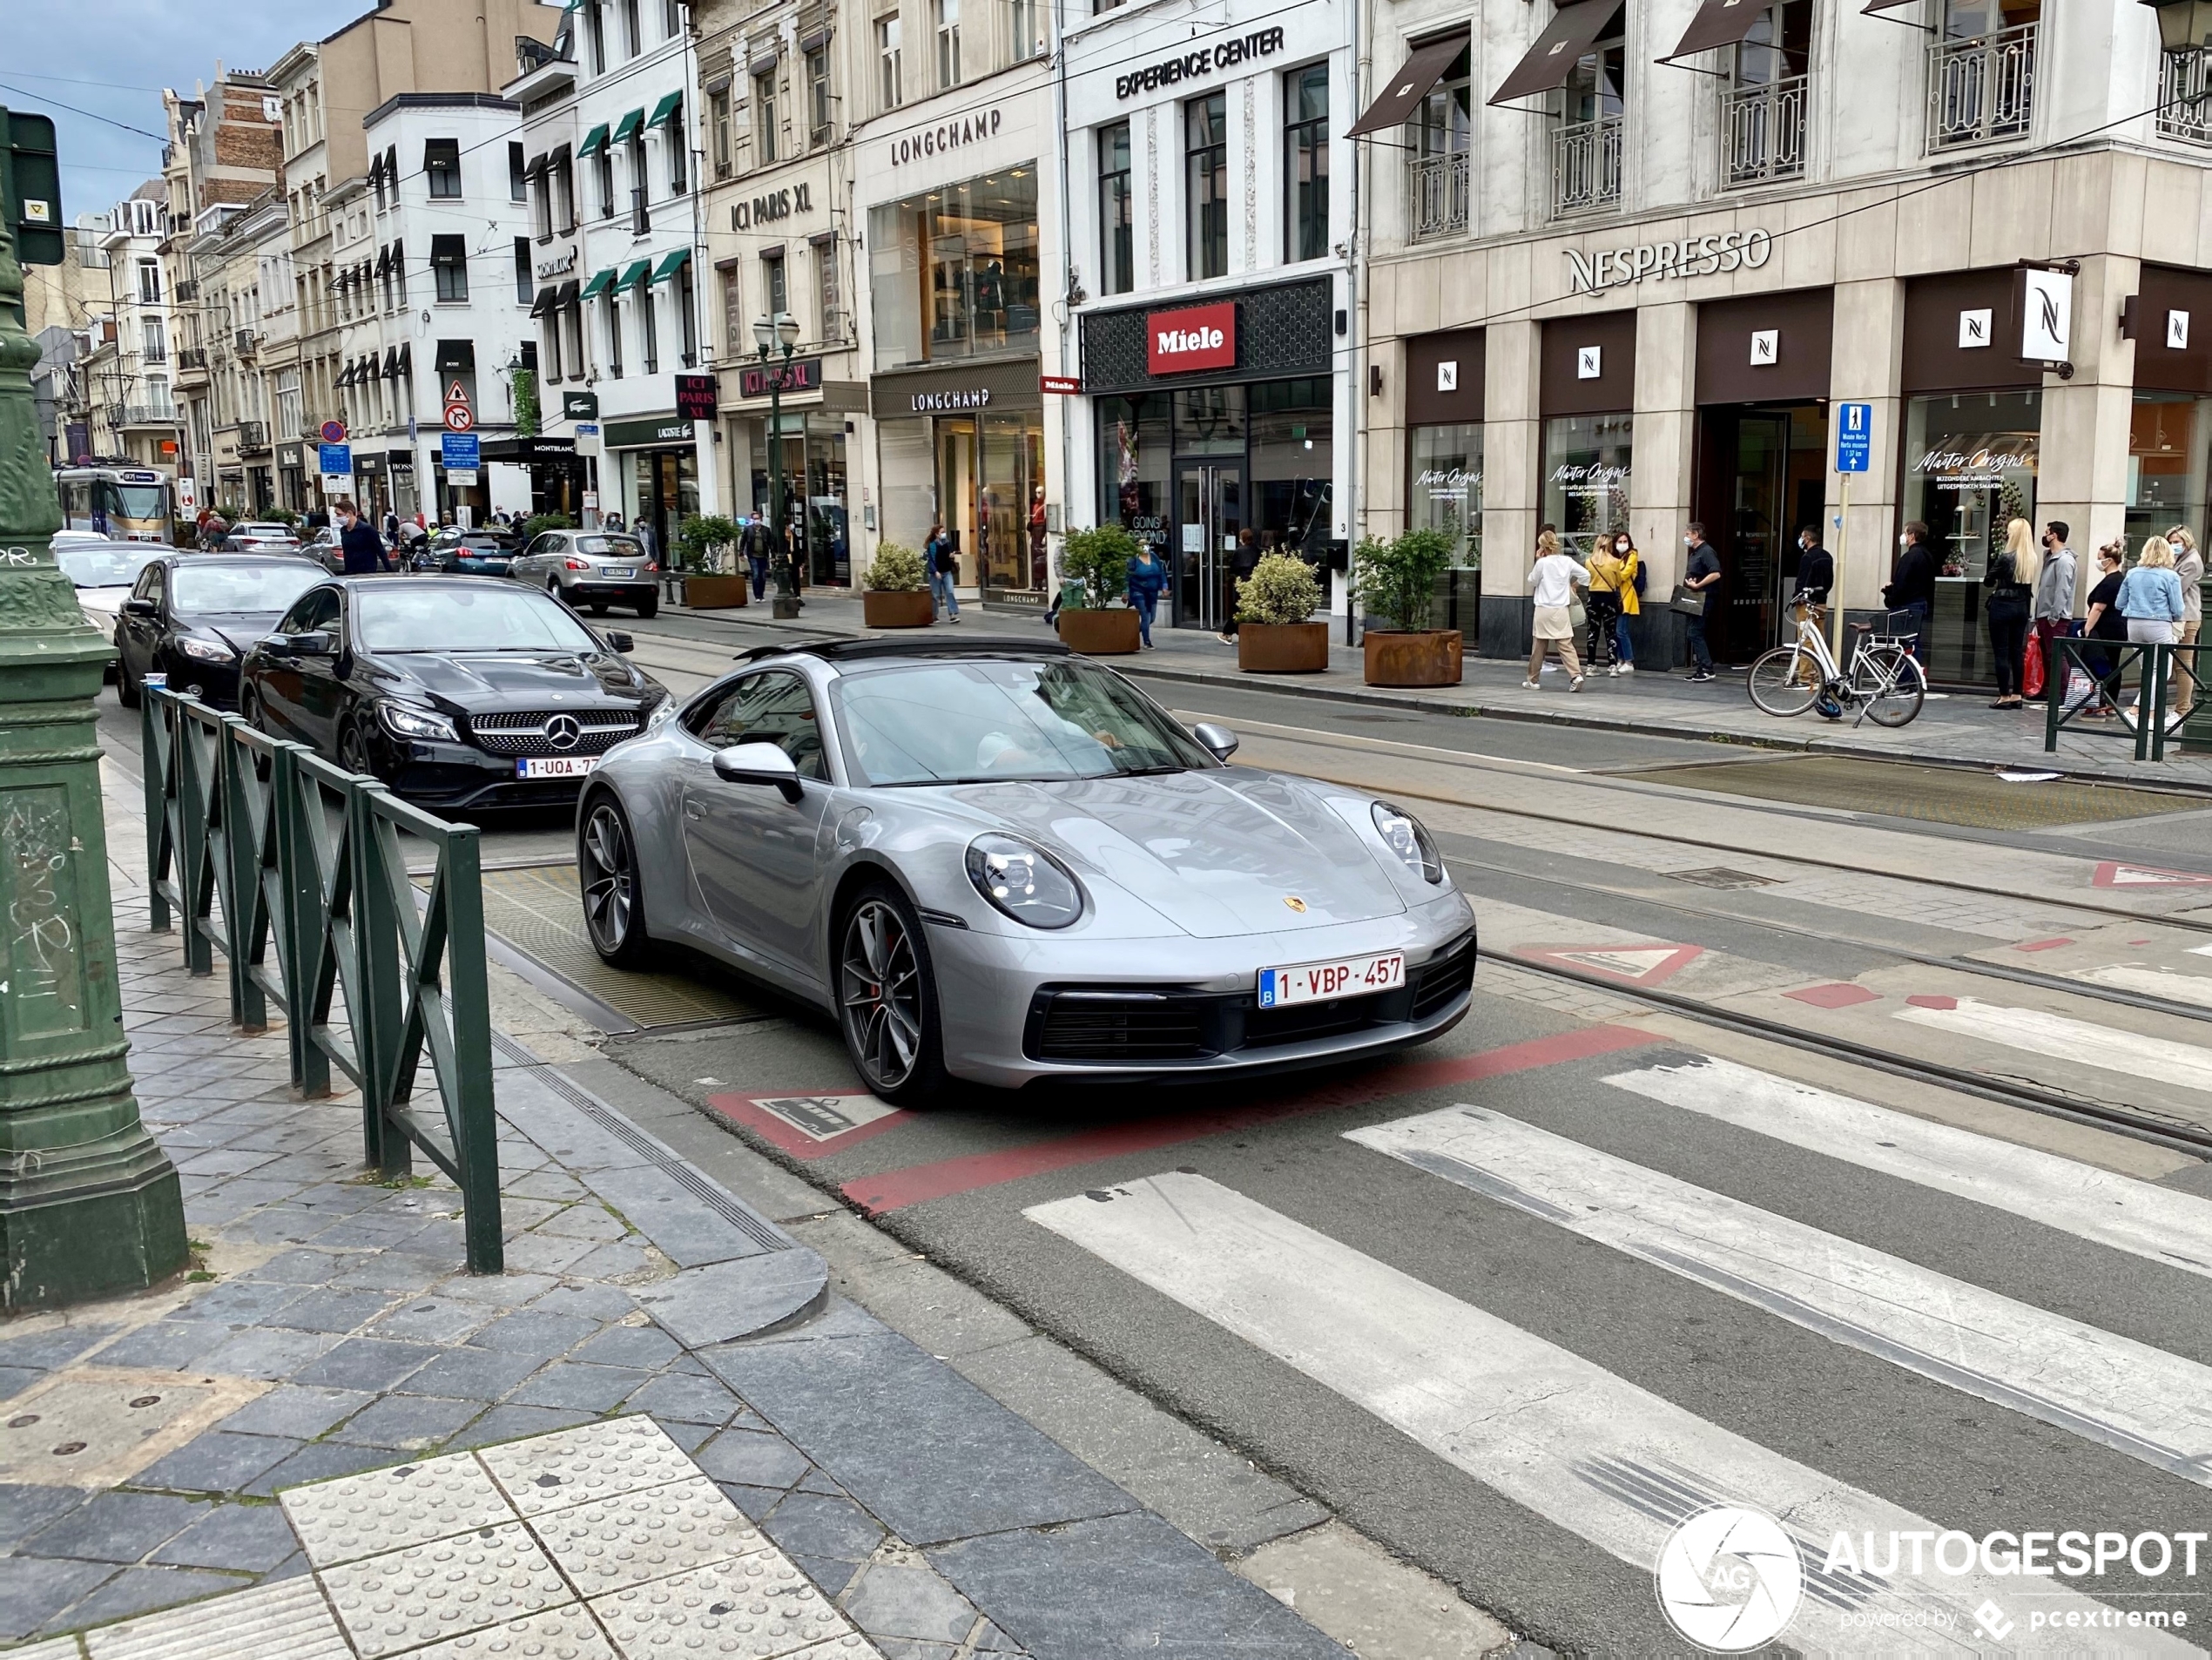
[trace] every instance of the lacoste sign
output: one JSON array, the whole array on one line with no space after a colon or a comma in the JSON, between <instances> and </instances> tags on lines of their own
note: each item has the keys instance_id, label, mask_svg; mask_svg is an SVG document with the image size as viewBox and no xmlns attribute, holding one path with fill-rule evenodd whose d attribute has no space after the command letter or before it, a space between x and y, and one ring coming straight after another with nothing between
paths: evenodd
<instances>
[{"instance_id":1,"label":"lacoste sign","mask_svg":"<svg viewBox=\"0 0 2212 1660\"><path fill-rule=\"evenodd\" d=\"M1149 314L1146 321L1148 370L1151 375L1175 374L1206 368L1233 368L1237 362L1237 306L1233 300Z\"/></svg>"}]
</instances>

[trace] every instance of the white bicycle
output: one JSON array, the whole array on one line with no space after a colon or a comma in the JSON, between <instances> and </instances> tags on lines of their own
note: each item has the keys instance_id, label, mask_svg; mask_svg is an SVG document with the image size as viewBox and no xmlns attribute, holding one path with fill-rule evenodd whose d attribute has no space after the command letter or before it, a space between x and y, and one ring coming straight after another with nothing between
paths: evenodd
<instances>
[{"instance_id":1,"label":"white bicycle","mask_svg":"<svg viewBox=\"0 0 2212 1660\"><path fill-rule=\"evenodd\" d=\"M1911 651L1912 635L1878 631L1871 624L1851 624L1852 631L1862 636L1848 676L1838 668L1825 637L1807 604L1797 605L1795 643L1770 650L1753 663L1747 681L1750 698L1763 712L1789 718L1824 704L1821 712L1835 719L1856 706L1854 725L1869 717L1885 728L1904 727L1918 716L1925 699L1925 676ZM1884 631L1893 630L1895 619L1908 614L1893 612L1885 617Z\"/></svg>"}]
</instances>

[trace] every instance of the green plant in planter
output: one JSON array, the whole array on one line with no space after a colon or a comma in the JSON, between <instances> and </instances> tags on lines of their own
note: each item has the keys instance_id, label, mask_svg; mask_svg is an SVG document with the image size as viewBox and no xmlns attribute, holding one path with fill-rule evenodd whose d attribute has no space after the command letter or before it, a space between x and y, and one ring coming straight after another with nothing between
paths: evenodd
<instances>
[{"instance_id":1,"label":"green plant in planter","mask_svg":"<svg viewBox=\"0 0 2212 1660\"><path fill-rule=\"evenodd\" d=\"M300 516L297 511L287 507L273 507L269 511L267 516L270 521L284 524L289 528L297 528L300 523Z\"/></svg>"},{"instance_id":2,"label":"green plant in planter","mask_svg":"<svg viewBox=\"0 0 2212 1660\"><path fill-rule=\"evenodd\" d=\"M1385 617L1397 631L1424 631L1429 628L1438 578L1451 563L1454 545L1450 536L1437 530L1414 530L1387 542L1372 536L1363 538L1353 553L1359 601L1366 613Z\"/></svg>"},{"instance_id":3,"label":"green plant in planter","mask_svg":"<svg viewBox=\"0 0 2212 1660\"><path fill-rule=\"evenodd\" d=\"M1277 552L1258 560L1250 577L1236 582L1238 622L1259 624L1288 624L1305 622L1323 601L1323 592L1310 564L1298 556Z\"/></svg>"},{"instance_id":4,"label":"green plant in planter","mask_svg":"<svg viewBox=\"0 0 2212 1660\"><path fill-rule=\"evenodd\" d=\"M741 536L738 525L725 516L694 516L681 523L675 537L679 570L692 574L718 574L718 557L723 550L734 548Z\"/></svg>"},{"instance_id":5,"label":"green plant in planter","mask_svg":"<svg viewBox=\"0 0 2212 1660\"><path fill-rule=\"evenodd\" d=\"M1081 584L1081 602L1069 601L1076 609L1103 609L1126 593L1128 562L1136 554L1138 545L1135 536L1123 526L1110 523L1068 532L1064 539L1061 569L1065 581Z\"/></svg>"},{"instance_id":6,"label":"green plant in planter","mask_svg":"<svg viewBox=\"0 0 2212 1660\"><path fill-rule=\"evenodd\" d=\"M898 543L887 541L880 543L873 560L863 575L863 586L869 590L912 592L923 590L927 584L921 557L916 550Z\"/></svg>"},{"instance_id":7,"label":"green plant in planter","mask_svg":"<svg viewBox=\"0 0 2212 1660\"><path fill-rule=\"evenodd\" d=\"M547 531L577 528L575 520L568 515L557 511L532 516L523 523L520 533L527 543Z\"/></svg>"}]
</instances>

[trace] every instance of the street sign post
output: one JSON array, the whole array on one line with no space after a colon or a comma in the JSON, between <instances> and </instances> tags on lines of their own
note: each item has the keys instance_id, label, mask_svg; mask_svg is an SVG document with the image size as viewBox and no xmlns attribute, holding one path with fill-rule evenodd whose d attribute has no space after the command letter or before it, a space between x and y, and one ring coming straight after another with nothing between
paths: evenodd
<instances>
[{"instance_id":1,"label":"street sign post","mask_svg":"<svg viewBox=\"0 0 2212 1660\"><path fill-rule=\"evenodd\" d=\"M327 442L319 444L319 470L324 476L350 476L353 469L350 447L341 442Z\"/></svg>"},{"instance_id":2,"label":"street sign post","mask_svg":"<svg viewBox=\"0 0 2212 1660\"><path fill-rule=\"evenodd\" d=\"M456 471L474 472L481 467L480 443L478 437L472 433L448 432L441 436L441 461L448 476Z\"/></svg>"},{"instance_id":3,"label":"street sign post","mask_svg":"<svg viewBox=\"0 0 2212 1660\"><path fill-rule=\"evenodd\" d=\"M348 431L343 422L334 419L322 422L320 430L320 440L326 446L345 443Z\"/></svg>"},{"instance_id":4,"label":"street sign post","mask_svg":"<svg viewBox=\"0 0 2212 1660\"><path fill-rule=\"evenodd\" d=\"M1843 604L1849 535L1849 486L1851 475L1870 471L1872 429L1871 402L1845 402L1838 405L1835 466L1839 475L1839 513L1835 584L1830 597L1832 651L1839 668L1843 662Z\"/></svg>"}]
</instances>

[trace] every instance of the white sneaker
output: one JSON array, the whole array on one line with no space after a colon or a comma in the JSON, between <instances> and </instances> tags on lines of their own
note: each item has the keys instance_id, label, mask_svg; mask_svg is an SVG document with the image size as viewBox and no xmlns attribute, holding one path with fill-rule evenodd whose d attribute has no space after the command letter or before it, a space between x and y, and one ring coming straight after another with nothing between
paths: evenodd
<instances>
[{"instance_id":1,"label":"white sneaker","mask_svg":"<svg viewBox=\"0 0 2212 1660\"><path fill-rule=\"evenodd\" d=\"M1633 663L1617 665L1615 671L1615 675L1623 676L1632 675L1635 671Z\"/></svg>"},{"instance_id":2,"label":"white sneaker","mask_svg":"<svg viewBox=\"0 0 2212 1660\"><path fill-rule=\"evenodd\" d=\"M1585 677L1576 676L1572 678L1569 689L1571 692L1579 692L1582 691L1584 686Z\"/></svg>"},{"instance_id":3,"label":"white sneaker","mask_svg":"<svg viewBox=\"0 0 2212 1660\"><path fill-rule=\"evenodd\" d=\"M1525 679L1521 684L1523 689L1537 690L1541 689L1537 681L1533 679Z\"/></svg>"}]
</instances>

